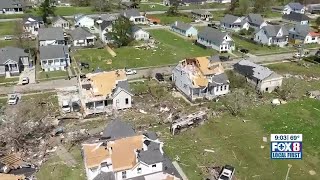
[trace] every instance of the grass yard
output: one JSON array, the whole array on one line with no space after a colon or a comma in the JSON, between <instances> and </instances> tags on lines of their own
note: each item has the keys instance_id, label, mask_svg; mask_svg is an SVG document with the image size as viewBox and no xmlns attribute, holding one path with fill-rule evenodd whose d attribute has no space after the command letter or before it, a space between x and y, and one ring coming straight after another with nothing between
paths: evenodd
<instances>
[{"instance_id":1,"label":"grass yard","mask_svg":"<svg viewBox=\"0 0 320 180\"><path fill-rule=\"evenodd\" d=\"M15 46L16 45L16 41L14 40L0 40L0 48L2 48L8 46Z\"/></svg>"},{"instance_id":2,"label":"grass yard","mask_svg":"<svg viewBox=\"0 0 320 180\"><path fill-rule=\"evenodd\" d=\"M10 78L0 77L0 83L4 83L13 82L19 81L19 77L12 77Z\"/></svg>"},{"instance_id":3,"label":"grass yard","mask_svg":"<svg viewBox=\"0 0 320 180\"><path fill-rule=\"evenodd\" d=\"M215 21L219 21L225 16L225 12L223 11L212 11L211 14L213 15L213 19L211 19Z\"/></svg>"},{"instance_id":4,"label":"grass yard","mask_svg":"<svg viewBox=\"0 0 320 180\"><path fill-rule=\"evenodd\" d=\"M188 14L181 14L181 16L168 16L165 14L155 14L151 16L161 19L159 20L161 20L161 24L166 25L168 25L174 23L176 21L181 21L187 23L191 23L192 19Z\"/></svg>"},{"instance_id":5,"label":"grass yard","mask_svg":"<svg viewBox=\"0 0 320 180\"><path fill-rule=\"evenodd\" d=\"M282 14L279 12L270 11L266 12L264 15L263 13L264 18L275 18L282 17Z\"/></svg>"},{"instance_id":6,"label":"grass yard","mask_svg":"<svg viewBox=\"0 0 320 180\"><path fill-rule=\"evenodd\" d=\"M7 14L9 15L0 14L0 19L9 19L22 18L26 15L23 14Z\"/></svg>"},{"instance_id":7,"label":"grass yard","mask_svg":"<svg viewBox=\"0 0 320 180\"><path fill-rule=\"evenodd\" d=\"M71 6L73 7L56 7L55 12L56 15L65 16L72 16L76 14L92 14L96 12L94 11L93 11L91 7L75 7ZM33 9L30 13L34 14L35 15L39 15L39 9Z\"/></svg>"},{"instance_id":8,"label":"grass yard","mask_svg":"<svg viewBox=\"0 0 320 180\"><path fill-rule=\"evenodd\" d=\"M179 6L178 8L179 10L190 9L206 9L221 8L225 8L229 7L229 4L219 3L206 3L204 4L191 4L188 6Z\"/></svg>"},{"instance_id":9,"label":"grass yard","mask_svg":"<svg viewBox=\"0 0 320 180\"><path fill-rule=\"evenodd\" d=\"M57 78L58 79L62 79L67 78L68 74L67 71L64 71L61 70L57 71L51 71L47 72L43 71L42 72L38 72L37 76L37 80L55 79Z\"/></svg>"},{"instance_id":10,"label":"grass yard","mask_svg":"<svg viewBox=\"0 0 320 180\"><path fill-rule=\"evenodd\" d=\"M165 6L157 4L140 4L139 6L139 10L142 11L166 11L170 8L167 6ZM151 7L152 6L154 7Z\"/></svg>"},{"instance_id":11,"label":"grass yard","mask_svg":"<svg viewBox=\"0 0 320 180\"><path fill-rule=\"evenodd\" d=\"M141 67L163 65L176 63L181 60L187 57L208 56L217 53L213 50L209 49L204 49L198 46L192 44L192 42L179 37L172 33L165 30L150 30L151 35L160 42L157 49L151 50L146 50L136 49L133 47L122 47L114 50L117 54L116 58L112 58L108 52L104 49L94 49L78 50L74 57L79 61L85 62L89 62L91 68L95 69L98 67L102 69L107 70L128 67ZM110 59L112 60L112 65L108 65L106 61Z\"/></svg>"},{"instance_id":12,"label":"grass yard","mask_svg":"<svg viewBox=\"0 0 320 180\"><path fill-rule=\"evenodd\" d=\"M307 63L311 65L307 68L298 64L299 63L277 63L279 64L275 64L267 65L269 68L277 72L282 74L289 73L293 75L301 75L310 76L308 77L316 76L320 77L320 65Z\"/></svg>"},{"instance_id":13,"label":"grass yard","mask_svg":"<svg viewBox=\"0 0 320 180\"><path fill-rule=\"evenodd\" d=\"M14 34L14 30L16 21L11 21L7 22L0 22L0 36L7 35L12 35Z\"/></svg>"}]
</instances>

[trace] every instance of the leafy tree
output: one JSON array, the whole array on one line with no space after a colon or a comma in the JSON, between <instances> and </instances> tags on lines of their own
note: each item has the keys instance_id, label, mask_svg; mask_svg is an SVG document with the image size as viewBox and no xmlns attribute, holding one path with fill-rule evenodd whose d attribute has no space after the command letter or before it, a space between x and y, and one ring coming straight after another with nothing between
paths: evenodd
<instances>
[{"instance_id":1,"label":"leafy tree","mask_svg":"<svg viewBox=\"0 0 320 180\"><path fill-rule=\"evenodd\" d=\"M229 8L226 12L227 13L229 13L234 14L235 10L239 7L239 0L232 0Z\"/></svg>"},{"instance_id":2,"label":"leafy tree","mask_svg":"<svg viewBox=\"0 0 320 180\"><path fill-rule=\"evenodd\" d=\"M256 13L262 13L267 11L270 10L270 6L272 3L272 1L266 0L255 0L253 6L253 12Z\"/></svg>"},{"instance_id":3,"label":"leafy tree","mask_svg":"<svg viewBox=\"0 0 320 180\"><path fill-rule=\"evenodd\" d=\"M316 18L318 19L315 20L315 22L319 33L320 21L320 16Z\"/></svg>"},{"instance_id":4,"label":"leafy tree","mask_svg":"<svg viewBox=\"0 0 320 180\"><path fill-rule=\"evenodd\" d=\"M112 38L118 46L125 46L129 44L132 40L131 35L130 37L132 26L133 26L131 22L126 18L122 17L119 17L113 25L112 32L111 30L110 34Z\"/></svg>"},{"instance_id":5,"label":"leafy tree","mask_svg":"<svg viewBox=\"0 0 320 180\"><path fill-rule=\"evenodd\" d=\"M171 3L171 5L169 9L167 10L166 14L169 16L176 16L178 13L178 8L179 4L178 0L173 0Z\"/></svg>"},{"instance_id":6,"label":"leafy tree","mask_svg":"<svg viewBox=\"0 0 320 180\"><path fill-rule=\"evenodd\" d=\"M140 4L141 1L139 0L130 0L133 4L134 9L135 8L138 8Z\"/></svg>"},{"instance_id":7,"label":"leafy tree","mask_svg":"<svg viewBox=\"0 0 320 180\"><path fill-rule=\"evenodd\" d=\"M111 2L110 4L109 0L93 0L91 3L93 10L101 12L107 12L111 10Z\"/></svg>"},{"instance_id":8,"label":"leafy tree","mask_svg":"<svg viewBox=\"0 0 320 180\"><path fill-rule=\"evenodd\" d=\"M43 19L44 23L47 23L48 22L47 19L50 15L54 16L55 12L55 7L51 5L53 4L50 3L50 0L44 0L41 4L39 10L40 10L40 14Z\"/></svg>"},{"instance_id":9,"label":"leafy tree","mask_svg":"<svg viewBox=\"0 0 320 180\"><path fill-rule=\"evenodd\" d=\"M249 9L250 4L249 0L239 0L239 11L240 15L246 15Z\"/></svg>"}]
</instances>

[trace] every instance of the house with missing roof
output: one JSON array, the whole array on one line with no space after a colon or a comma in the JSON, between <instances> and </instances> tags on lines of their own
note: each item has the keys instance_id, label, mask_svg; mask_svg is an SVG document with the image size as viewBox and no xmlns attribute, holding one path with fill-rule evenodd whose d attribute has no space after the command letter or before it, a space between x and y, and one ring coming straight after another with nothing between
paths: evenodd
<instances>
[{"instance_id":1,"label":"house with missing roof","mask_svg":"<svg viewBox=\"0 0 320 180\"><path fill-rule=\"evenodd\" d=\"M99 141L82 143L82 151L87 178L89 180L121 180L125 179L154 180L178 180L182 179L170 160L164 153L163 148L163 142L160 141L155 132L145 132L141 134L136 133L132 126L118 119L115 119L108 123Z\"/></svg>"},{"instance_id":2,"label":"house with missing roof","mask_svg":"<svg viewBox=\"0 0 320 180\"><path fill-rule=\"evenodd\" d=\"M211 57L204 57L190 58L180 61L177 66L173 69L172 74L172 80L176 88L183 93L186 97L192 101L205 98L210 100L223 95L227 94L229 91L229 82L228 78L224 72L224 69L218 56Z\"/></svg>"},{"instance_id":3,"label":"house with missing roof","mask_svg":"<svg viewBox=\"0 0 320 180\"><path fill-rule=\"evenodd\" d=\"M125 71L125 70L121 69L119 70L104 72L92 73L86 74L86 77L80 78L78 82L81 102L82 106L84 109L84 114L86 115L102 113L110 113L114 110L126 109L132 107L132 98L133 94L131 92Z\"/></svg>"},{"instance_id":4,"label":"house with missing roof","mask_svg":"<svg viewBox=\"0 0 320 180\"><path fill-rule=\"evenodd\" d=\"M51 27L49 28L41 28L39 29L38 38L39 42L39 46L60 45L64 45L63 46L66 44L65 41L63 29L60 27Z\"/></svg>"},{"instance_id":5,"label":"house with missing roof","mask_svg":"<svg viewBox=\"0 0 320 180\"><path fill-rule=\"evenodd\" d=\"M301 4L296 2L293 2L289 3L283 7L283 9L282 13L285 14L290 14L292 12L301 13L299 14L304 14L305 12L305 6L304 6Z\"/></svg>"},{"instance_id":6,"label":"house with missing roof","mask_svg":"<svg viewBox=\"0 0 320 180\"><path fill-rule=\"evenodd\" d=\"M144 30L140 27L136 25L134 25L133 27L132 25L131 33L131 37L134 38L134 39L139 41L140 40L149 40L150 36L149 32L145 30Z\"/></svg>"},{"instance_id":7,"label":"house with missing roof","mask_svg":"<svg viewBox=\"0 0 320 180\"><path fill-rule=\"evenodd\" d=\"M311 14L315 14L320 13L320 4L309 4L308 6L307 4L307 8L306 6L307 11L311 13Z\"/></svg>"},{"instance_id":8,"label":"house with missing roof","mask_svg":"<svg viewBox=\"0 0 320 180\"><path fill-rule=\"evenodd\" d=\"M147 24L148 22L148 21L145 16L141 15L139 11L136 9L128 9L123 11L119 14L122 16L126 18L134 24Z\"/></svg>"},{"instance_id":9,"label":"house with missing roof","mask_svg":"<svg viewBox=\"0 0 320 180\"><path fill-rule=\"evenodd\" d=\"M53 18L51 22L52 23L52 27L60 27L64 29L70 29L70 24L68 20L62 16L57 16Z\"/></svg>"},{"instance_id":10,"label":"house with missing roof","mask_svg":"<svg viewBox=\"0 0 320 180\"><path fill-rule=\"evenodd\" d=\"M317 43L319 44L320 42L320 38L319 40L320 33L315 32L308 26L310 25L305 25L297 24L289 30L289 41L295 44L304 44Z\"/></svg>"},{"instance_id":11,"label":"house with missing roof","mask_svg":"<svg viewBox=\"0 0 320 180\"><path fill-rule=\"evenodd\" d=\"M94 27L94 23L95 23L93 18L92 18L87 15L82 14L78 14L74 16L74 22L75 26L80 27L84 27L89 28Z\"/></svg>"},{"instance_id":12,"label":"house with missing roof","mask_svg":"<svg viewBox=\"0 0 320 180\"><path fill-rule=\"evenodd\" d=\"M67 46L61 46L40 46L39 49L40 61L41 69L44 71L49 71L66 70L67 67L70 66L70 60L69 51Z\"/></svg>"},{"instance_id":13,"label":"house with missing roof","mask_svg":"<svg viewBox=\"0 0 320 180\"><path fill-rule=\"evenodd\" d=\"M1 154L0 157L0 179L3 180L31 180L35 178L36 167L32 164L25 161L21 158L21 154L17 153L11 153L9 154Z\"/></svg>"},{"instance_id":14,"label":"house with missing roof","mask_svg":"<svg viewBox=\"0 0 320 180\"><path fill-rule=\"evenodd\" d=\"M193 18L194 19L202 20L207 21L211 21L209 20L213 18L213 16L209 11L202 9L195 9L191 11L191 14Z\"/></svg>"},{"instance_id":15,"label":"house with missing roof","mask_svg":"<svg viewBox=\"0 0 320 180\"><path fill-rule=\"evenodd\" d=\"M309 24L309 21L310 19L307 15L299 13L293 12L289 13L291 14L284 14L282 17L283 20L291 22L298 24Z\"/></svg>"},{"instance_id":16,"label":"house with missing roof","mask_svg":"<svg viewBox=\"0 0 320 180\"><path fill-rule=\"evenodd\" d=\"M185 22L176 21L170 26L170 30L184 36L189 37L197 37L198 31L196 28L189 24L183 23Z\"/></svg>"},{"instance_id":17,"label":"house with missing roof","mask_svg":"<svg viewBox=\"0 0 320 180\"><path fill-rule=\"evenodd\" d=\"M280 87L281 87L283 77L280 75L274 72L268 68L254 63L248 60L242 60L232 66L234 67L234 71L241 75L245 77L247 81L248 82L255 87L256 90L262 92L271 92Z\"/></svg>"},{"instance_id":18,"label":"house with missing roof","mask_svg":"<svg viewBox=\"0 0 320 180\"><path fill-rule=\"evenodd\" d=\"M22 0L1 0L0 3L0 14L22 14L25 7L24 5L24 1Z\"/></svg>"},{"instance_id":19,"label":"house with missing roof","mask_svg":"<svg viewBox=\"0 0 320 180\"><path fill-rule=\"evenodd\" d=\"M263 27L255 34L254 39L255 42L270 46L273 45L279 46L282 47L288 44L288 39L289 35L288 31L285 26L279 25L268 25Z\"/></svg>"},{"instance_id":20,"label":"house with missing roof","mask_svg":"<svg viewBox=\"0 0 320 180\"><path fill-rule=\"evenodd\" d=\"M82 46L83 47L89 46L93 46L95 42L96 36L92 34L85 28L81 27L78 27L74 29L70 32L70 34L73 46L78 47Z\"/></svg>"},{"instance_id":21,"label":"house with missing roof","mask_svg":"<svg viewBox=\"0 0 320 180\"><path fill-rule=\"evenodd\" d=\"M38 35L38 31L41 25L45 24L44 23L41 17L38 17L30 15L28 16L23 18L22 22L23 30L26 35L30 37L36 37Z\"/></svg>"},{"instance_id":22,"label":"house with missing roof","mask_svg":"<svg viewBox=\"0 0 320 180\"><path fill-rule=\"evenodd\" d=\"M248 30L249 28L249 24L245 19L245 17L240 17L228 14L226 14L220 21L220 27L223 29L229 30L236 31L236 32L242 29L244 29Z\"/></svg>"},{"instance_id":23,"label":"house with missing roof","mask_svg":"<svg viewBox=\"0 0 320 180\"><path fill-rule=\"evenodd\" d=\"M197 43L198 44L207 48L211 48L216 50L220 52L230 52L234 50L235 48L235 44L229 33L225 32L222 32L216 29L208 27L205 27L204 29L199 32L198 31L198 36L196 41Z\"/></svg>"},{"instance_id":24,"label":"house with missing roof","mask_svg":"<svg viewBox=\"0 0 320 180\"><path fill-rule=\"evenodd\" d=\"M245 20L246 21L249 23L250 27L256 29L254 30L258 30L262 28L263 27L268 25L266 21L264 20L260 14L249 13L246 17Z\"/></svg>"},{"instance_id":25,"label":"house with missing roof","mask_svg":"<svg viewBox=\"0 0 320 180\"><path fill-rule=\"evenodd\" d=\"M0 48L0 76L10 77L12 76L19 75L25 68L30 66L32 65L32 61L29 56L29 52L28 54L24 49L13 47L6 46L8 47Z\"/></svg>"}]
</instances>

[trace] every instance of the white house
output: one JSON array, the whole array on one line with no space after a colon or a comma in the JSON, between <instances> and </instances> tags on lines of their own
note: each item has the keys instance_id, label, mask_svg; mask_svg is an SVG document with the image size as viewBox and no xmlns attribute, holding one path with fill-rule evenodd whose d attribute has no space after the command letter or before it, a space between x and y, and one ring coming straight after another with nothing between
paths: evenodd
<instances>
[{"instance_id":1,"label":"white house","mask_svg":"<svg viewBox=\"0 0 320 180\"><path fill-rule=\"evenodd\" d=\"M264 20L260 14L257 14L249 13L248 16L246 16L245 20L249 23L250 27L256 29L254 30L258 30L262 28L263 27L268 25L266 21Z\"/></svg>"},{"instance_id":2,"label":"white house","mask_svg":"<svg viewBox=\"0 0 320 180\"><path fill-rule=\"evenodd\" d=\"M94 143L82 143L82 151L86 173L88 180L96 180L100 179L107 180L141 179L152 180L180 180L181 177L168 158L164 155L163 144L158 138L156 134L152 132L146 132L142 134L136 134L132 126L118 119L116 119L109 122L100 139L104 141L98 141Z\"/></svg>"},{"instance_id":3,"label":"white house","mask_svg":"<svg viewBox=\"0 0 320 180\"><path fill-rule=\"evenodd\" d=\"M192 16L194 19L198 19L206 21L210 21L213 17L213 15L209 11L201 9L195 9L191 11Z\"/></svg>"},{"instance_id":4,"label":"white house","mask_svg":"<svg viewBox=\"0 0 320 180\"><path fill-rule=\"evenodd\" d=\"M29 15L30 16L28 16L24 18L23 18L22 22L23 30L28 36L31 36L36 37L38 35L38 31L40 27L40 25L43 25L44 23L41 17L37 17Z\"/></svg>"},{"instance_id":5,"label":"white house","mask_svg":"<svg viewBox=\"0 0 320 180\"><path fill-rule=\"evenodd\" d=\"M197 44L198 44L205 47L214 49L220 52L230 52L234 50L235 48L235 44L229 33L225 32L222 32L216 29L208 27L205 27L203 30L198 33Z\"/></svg>"},{"instance_id":6,"label":"white house","mask_svg":"<svg viewBox=\"0 0 320 180\"><path fill-rule=\"evenodd\" d=\"M146 31L139 27L135 25L132 28L132 38L134 38L136 40L149 40L150 36L149 32Z\"/></svg>"},{"instance_id":7,"label":"white house","mask_svg":"<svg viewBox=\"0 0 320 180\"><path fill-rule=\"evenodd\" d=\"M25 9L24 5L24 1L22 0L0 0L0 14L22 14L23 12L24 7Z\"/></svg>"},{"instance_id":8,"label":"white house","mask_svg":"<svg viewBox=\"0 0 320 180\"><path fill-rule=\"evenodd\" d=\"M112 40L109 35L109 34L107 33L112 31L112 26L113 22L111 21L98 20L99 22L98 27L99 25L99 34L100 40L104 43L108 43L112 42Z\"/></svg>"},{"instance_id":9,"label":"white house","mask_svg":"<svg viewBox=\"0 0 320 180\"><path fill-rule=\"evenodd\" d=\"M271 92L280 87L281 87L283 77L272 71L268 68L254 63L248 60L241 60L233 66L235 71L246 78L247 82L248 82L255 87L255 89L261 92Z\"/></svg>"},{"instance_id":10,"label":"white house","mask_svg":"<svg viewBox=\"0 0 320 180\"><path fill-rule=\"evenodd\" d=\"M40 46L39 49L41 69L45 71L49 71L66 70L66 66L70 66L70 62L69 51L67 46L61 46L63 45L59 46Z\"/></svg>"},{"instance_id":11,"label":"white house","mask_svg":"<svg viewBox=\"0 0 320 180\"><path fill-rule=\"evenodd\" d=\"M302 4L294 2L291 2L284 6L283 11L282 13L285 14L291 14L289 13L294 12L304 14L305 12L305 8Z\"/></svg>"},{"instance_id":12,"label":"white house","mask_svg":"<svg viewBox=\"0 0 320 180\"><path fill-rule=\"evenodd\" d=\"M120 15L128 19L135 24L147 24L148 22L145 16L141 15L139 11L136 9L127 9L129 10L125 10L120 13Z\"/></svg>"},{"instance_id":13,"label":"white house","mask_svg":"<svg viewBox=\"0 0 320 180\"><path fill-rule=\"evenodd\" d=\"M228 78L224 72L224 69L218 56L211 57L203 57L191 58L180 61L177 66L173 69L172 74L172 80L178 90L182 92L186 97L192 101L205 98L210 100L223 95L227 94L229 91L229 82Z\"/></svg>"},{"instance_id":14,"label":"white house","mask_svg":"<svg viewBox=\"0 0 320 180\"><path fill-rule=\"evenodd\" d=\"M288 38L289 34L287 29L283 26L279 25L267 25L262 28L256 33L254 37L254 41L255 41L262 44L269 45L267 46L276 45L282 47L288 44Z\"/></svg>"},{"instance_id":15,"label":"white house","mask_svg":"<svg viewBox=\"0 0 320 180\"><path fill-rule=\"evenodd\" d=\"M29 57L29 54L24 51L26 50L14 47L3 47L5 48L0 48L0 76L10 77L11 76L19 75L21 71L22 71L27 67L31 66L32 64L32 62Z\"/></svg>"},{"instance_id":16,"label":"white house","mask_svg":"<svg viewBox=\"0 0 320 180\"><path fill-rule=\"evenodd\" d=\"M189 24L184 23L184 22L177 21L175 22L170 26L170 30L175 32L181 35L188 37L197 37L198 31L197 29Z\"/></svg>"},{"instance_id":17,"label":"white house","mask_svg":"<svg viewBox=\"0 0 320 180\"><path fill-rule=\"evenodd\" d=\"M224 29L235 31L240 31L238 30L244 29L248 30L249 28L249 24L245 19L245 17L240 17L228 14L226 14L222 20L220 22L220 26L223 30Z\"/></svg>"},{"instance_id":18,"label":"white house","mask_svg":"<svg viewBox=\"0 0 320 180\"><path fill-rule=\"evenodd\" d=\"M52 23L52 27L60 27L64 29L70 29L70 24L68 20L62 16L57 16L53 18L51 22Z\"/></svg>"},{"instance_id":19,"label":"white house","mask_svg":"<svg viewBox=\"0 0 320 180\"><path fill-rule=\"evenodd\" d=\"M82 106L84 110L85 115L112 112L112 110L115 110L131 108L132 95L129 86L126 75L125 70L121 69L123 70L118 70L114 71L93 73L86 74L86 78L79 79L79 84L81 99Z\"/></svg>"},{"instance_id":20,"label":"white house","mask_svg":"<svg viewBox=\"0 0 320 180\"><path fill-rule=\"evenodd\" d=\"M308 26L310 25L303 25L297 24L289 30L289 41L291 42L301 44L299 43L307 44L316 43L320 43L320 38L319 40L320 33L317 33L311 30L312 29Z\"/></svg>"},{"instance_id":21,"label":"white house","mask_svg":"<svg viewBox=\"0 0 320 180\"><path fill-rule=\"evenodd\" d=\"M38 38L39 42L39 46L59 45L65 45L65 41L63 29L61 28L51 27L49 28L41 28L39 29Z\"/></svg>"},{"instance_id":22,"label":"white house","mask_svg":"<svg viewBox=\"0 0 320 180\"><path fill-rule=\"evenodd\" d=\"M283 20L295 23L296 24L300 24L304 25L305 24L309 24L309 21L310 19L307 15L299 13L293 12L289 13L291 14L284 14L282 17Z\"/></svg>"},{"instance_id":23,"label":"white house","mask_svg":"<svg viewBox=\"0 0 320 180\"><path fill-rule=\"evenodd\" d=\"M81 27L78 27L76 28L70 32L71 37L73 44L73 46L92 46L94 45L96 36L92 34L86 29Z\"/></svg>"},{"instance_id":24,"label":"white house","mask_svg":"<svg viewBox=\"0 0 320 180\"><path fill-rule=\"evenodd\" d=\"M94 26L94 19L86 15L80 14L74 16L75 26L80 27L85 27L90 28Z\"/></svg>"}]
</instances>

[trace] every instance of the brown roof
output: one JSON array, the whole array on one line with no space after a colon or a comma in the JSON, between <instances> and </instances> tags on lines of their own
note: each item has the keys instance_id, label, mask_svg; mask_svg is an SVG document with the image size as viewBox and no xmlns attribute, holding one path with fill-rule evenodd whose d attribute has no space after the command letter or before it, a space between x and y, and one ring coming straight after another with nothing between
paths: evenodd
<instances>
[{"instance_id":1,"label":"brown roof","mask_svg":"<svg viewBox=\"0 0 320 180\"><path fill-rule=\"evenodd\" d=\"M6 174L0 173L0 179L3 180L23 180L26 178L22 175L18 175L20 176L11 174Z\"/></svg>"},{"instance_id":2,"label":"brown roof","mask_svg":"<svg viewBox=\"0 0 320 180\"><path fill-rule=\"evenodd\" d=\"M5 165L11 168L11 169L15 169L22 165L24 163L18 154L10 154L5 156L4 156L0 158L0 162Z\"/></svg>"},{"instance_id":3,"label":"brown roof","mask_svg":"<svg viewBox=\"0 0 320 180\"><path fill-rule=\"evenodd\" d=\"M116 140L113 142L109 142L111 143L107 145L111 147L112 147L111 159L112 161L113 169L116 173L116 171L120 171L128 169L130 169L135 166L137 162L136 159L136 150L142 149L143 145L143 135L136 135L138 136L134 136Z\"/></svg>"},{"instance_id":4,"label":"brown roof","mask_svg":"<svg viewBox=\"0 0 320 180\"><path fill-rule=\"evenodd\" d=\"M159 18L152 16L148 15L146 16L149 21L154 23L155 22L158 24L160 24L161 20Z\"/></svg>"},{"instance_id":5,"label":"brown roof","mask_svg":"<svg viewBox=\"0 0 320 180\"><path fill-rule=\"evenodd\" d=\"M165 179L162 180L174 180L174 176L168 175L167 176Z\"/></svg>"},{"instance_id":6,"label":"brown roof","mask_svg":"<svg viewBox=\"0 0 320 180\"><path fill-rule=\"evenodd\" d=\"M84 144L83 147L84 159L86 166L86 167L90 168L98 166L103 162L107 160L110 157L108 149L106 149L106 147L101 145L101 143L99 143L94 144Z\"/></svg>"},{"instance_id":7,"label":"brown roof","mask_svg":"<svg viewBox=\"0 0 320 180\"><path fill-rule=\"evenodd\" d=\"M209 57L197 57L196 59L195 57L197 64L197 65L199 69L202 73L204 75L208 75L220 73L224 72L224 70L221 63L220 62L216 62L212 64L212 67L208 58Z\"/></svg>"}]
</instances>

